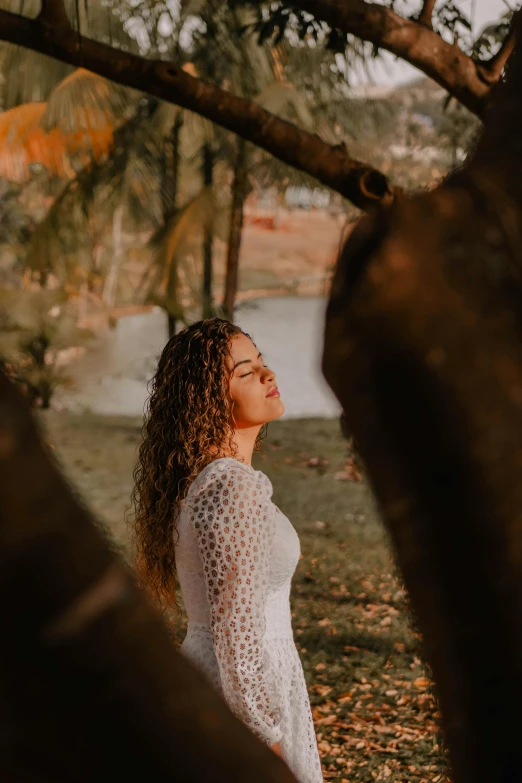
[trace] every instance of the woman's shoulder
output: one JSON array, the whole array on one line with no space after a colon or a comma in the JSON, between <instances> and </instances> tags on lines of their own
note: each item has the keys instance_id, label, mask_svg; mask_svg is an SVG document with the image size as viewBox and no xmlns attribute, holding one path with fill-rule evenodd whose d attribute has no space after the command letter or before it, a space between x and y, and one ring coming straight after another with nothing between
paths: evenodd
<instances>
[{"instance_id":1,"label":"woman's shoulder","mask_svg":"<svg viewBox=\"0 0 522 783\"><path fill-rule=\"evenodd\" d=\"M266 490L271 494L272 490L271 482L265 474L234 458L224 457L212 461L196 476L189 489L189 494L198 494L211 488L222 490L231 485L240 485L247 489L253 485Z\"/></svg>"}]
</instances>

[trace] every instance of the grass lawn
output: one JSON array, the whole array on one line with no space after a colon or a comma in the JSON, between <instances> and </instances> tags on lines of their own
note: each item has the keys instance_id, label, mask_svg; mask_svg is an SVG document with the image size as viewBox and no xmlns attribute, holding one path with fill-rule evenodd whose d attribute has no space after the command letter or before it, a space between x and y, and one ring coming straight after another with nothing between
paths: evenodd
<instances>
[{"instance_id":1,"label":"grass lawn","mask_svg":"<svg viewBox=\"0 0 522 783\"><path fill-rule=\"evenodd\" d=\"M344 462L347 452L336 420L311 419L282 421L271 424L263 453L255 457L255 466L267 473L274 487L274 500L293 522L301 539L302 556L293 583L293 628L309 688L325 779L342 783L378 781L445 783L447 778L437 727L438 714L428 677L419 657L419 637L410 627L406 597L394 567L389 546L367 485L345 479ZM128 552L128 536L124 520L132 485L132 472L141 423L138 419L48 412L40 415L57 455L70 478L121 549ZM183 637L185 621L180 622L179 633Z\"/></svg>"}]
</instances>

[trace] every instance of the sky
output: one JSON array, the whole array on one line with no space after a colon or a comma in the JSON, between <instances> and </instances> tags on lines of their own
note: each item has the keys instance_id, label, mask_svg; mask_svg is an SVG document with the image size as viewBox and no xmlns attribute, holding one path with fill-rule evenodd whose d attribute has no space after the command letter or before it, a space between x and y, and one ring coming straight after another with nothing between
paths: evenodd
<instances>
[{"instance_id":1,"label":"sky","mask_svg":"<svg viewBox=\"0 0 522 783\"><path fill-rule=\"evenodd\" d=\"M388 53L384 52L378 60L370 62L369 68L370 74L365 71L351 71L350 78L352 86L361 86L369 82L375 85L394 85L408 82L420 77L422 73L405 62L394 57ZM478 35L482 29L490 23L496 21L511 7L520 5L520 0L453 0L454 4L460 8L471 20L474 37ZM419 10L422 0L395 0L395 6L398 13L404 16L411 15ZM140 23L135 19L135 24L131 32L146 49L147 39L145 30L140 28ZM193 30L190 21L185 26L182 36L182 44L185 37L185 46L190 40ZM175 18L179 12L179 6L180 0L166 0ZM171 25L168 30L164 29L163 33L168 36L171 31ZM443 0L438 0L437 5L442 4ZM384 0L372 0L377 3Z\"/></svg>"},{"instance_id":2,"label":"sky","mask_svg":"<svg viewBox=\"0 0 522 783\"><path fill-rule=\"evenodd\" d=\"M381 85L390 85L408 82L422 75L418 70L403 62L397 60L386 52L381 59L372 64L371 71L371 79L374 84ZM474 35L477 35L486 25L499 19L507 9L506 0L457 0L459 7L471 17ZM363 84L367 77L361 75L357 81ZM511 0L507 0L512 8L515 3Z\"/></svg>"}]
</instances>

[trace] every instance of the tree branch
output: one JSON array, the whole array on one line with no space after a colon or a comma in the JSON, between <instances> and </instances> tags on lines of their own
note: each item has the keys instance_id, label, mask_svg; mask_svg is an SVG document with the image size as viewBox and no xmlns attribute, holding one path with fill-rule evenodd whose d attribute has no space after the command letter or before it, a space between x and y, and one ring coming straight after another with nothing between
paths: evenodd
<instances>
[{"instance_id":1,"label":"tree branch","mask_svg":"<svg viewBox=\"0 0 522 783\"><path fill-rule=\"evenodd\" d=\"M522 203L522 157L520 143L522 131L522 8L514 15L509 35L503 49L514 49L516 41L520 41L507 65L506 72L506 79L499 82L493 91L484 119L485 127L474 156L479 163L489 165L491 169L487 179L483 183L491 192L492 200L497 202L498 212L505 218L510 211L503 202L506 198L494 193L501 181L504 192ZM499 52L496 56L500 72L502 61L507 59L506 52ZM512 226L517 237L519 229L516 220Z\"/></svg>"},{"instance_id":2,"label":"tree branch","mask_svg":"<svg viewBox=\"0 0 522 783\"><path fill-rule=\"evenodd\" d=\"M483 63L480 67L482 77L486 83L493 85L499 80L503 70L505 67L509 58L513 52L517 41L517 31L514 19L510 29L499 50L489 61Z\"/></svg>"},{"instance_id":3,"label":"tree branch","mask_svg":"<svg viewBox=\"0 0 522 783\"><path fill-rule=\"evenodd\" d=\"M424 0L422 9L420 14L418 18L418 22L423 25L431 29L433 28L433 11L437 0Z\"/></svg>"},{"instance_id":4,"label":"tree branch","mask_svg":"<svg viewBox=\"0 0 522 783\"><path fill-rule=\"evenodd\" d=\"M476 115L482 115L492 83L484 81L480 67L456 45L444 41L430 26L401 17L385 6L360 0L292 0L293 5L347 34L352 34L393 54L420 69ZM433 5L432 0L426 0L425 7Z\"/></svg>"},{"instance_id":5,"label":"tree branch","mask_svg":"<svg viewBox=\"0 0 522 783\"><path fill-rule=\"evenodd\" d=\"M0 40L5 40L37 51L73 65L79 65L116 82L154 95L198 114L251 142L288 164L311 175L324 185L338 192L363 210L379 204L387 204L393 200L394 191L383 174L369 165L350 158L344 145L334 146L263 109L254 102L231 94L213 85L188 74L174 63L147 59L81 36L68 23L64 24L63 7L58 0L45 0L41 16L33 20L0 9Z\"/></svg>"},{"instance_id":6,"label":"tree branch","mask_svg":"<svg viewBox=\"0 0 522 783\"><path fill-rule=\"evenodd\" d=\"M38 20L45 28L59 28L61 34L72 33L72 28L62 0L41 0L41 10L38 16Z\"/></svg>"}]
</instances>

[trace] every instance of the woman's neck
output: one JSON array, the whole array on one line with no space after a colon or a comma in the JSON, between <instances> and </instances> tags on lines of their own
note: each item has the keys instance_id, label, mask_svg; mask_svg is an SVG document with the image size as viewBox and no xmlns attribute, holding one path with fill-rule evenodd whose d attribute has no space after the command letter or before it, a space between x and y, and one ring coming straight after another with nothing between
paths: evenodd
<instances>
[{"instance_id":1,"label":"woman's neck","mask_svg":"<svg viewBox=\"0 0 522 783\"><path fill-rule=\"evenodd\" d=\"M238 429L234 431L232 440L236 448L235 454L233 456L240 461L251 466L253 453L256 441L261 428L260 426L255 426L256 427Z\"/></svg>"}]
</instances>

